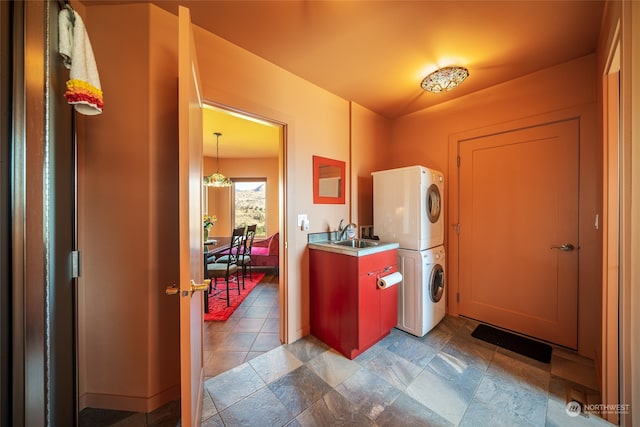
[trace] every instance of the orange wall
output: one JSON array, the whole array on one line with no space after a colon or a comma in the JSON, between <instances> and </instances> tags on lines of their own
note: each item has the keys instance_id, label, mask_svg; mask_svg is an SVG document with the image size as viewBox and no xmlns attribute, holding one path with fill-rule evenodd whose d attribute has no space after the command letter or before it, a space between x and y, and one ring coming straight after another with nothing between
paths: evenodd
<instances>
[{"instance_id":1,"label":"orange wall","mask_svg":"<svg viewBox=\"0 0 640 427\"><path fill-rule=\"evenodd\" d=\"M580 155L580 248L579 318L578 339L580 353L592 357L599 331L599 317L592 314L599 312L601 303L600 288L600 232L594 229L595 214L600 212L599 191L601 184L599 169L601 161L600 136L598 124L596 97L595 55L589 55L570 62L543 70L398 119L393 122L390 159L389 166L397 167L420 163L426 166L444 171L446 181L445 198L448 215L446 227L447 235L449 291L454 294L456 275L450 264L455 260L456 246L450 225L456 223L456 209L450 196L452 187L456 185L455 153L457 140L469 135L502 131L532 124L572 117L580 117L581 128ZM456 308L449 304L449 311L456 312ZM455 298L449 297L448 302L454 305Z\"/></svg>"},{"instance_id":2,"label":"orange wall","mask_svg":"<svg viewBox=\"0 0 640 427\"><path fill-rule=\"evenodd\" d=\"M351 103L351 185L352 191L350 196L351 220L359 226L373 225L373 183L371 172L384 169L388 156L390 137L391 121L355 103Z\"/></svg>"},{"instance_id":3,"label":"orange wall","mask_svg":"<svg viewBox=\"0 0 640 427\"><path fill-rule=\"evenodd\" d=\"M266 207L267 211L266 224L266 230L267 236L273 234L279 230L279 181L278 158L258 158L226 159L220 158L220 171L229 178L266 178L267 183L266 194ZM209 190L209 214L215 214L219 220L215 227L211 230L212 236L229 236L232 228L232 212L229 198L230 190L226 188L211 188ZM211 157L205 157L203 167L204 175L209 175L216 171L216 159Z\"/></svg>"},{"instance_id":4,"label":"orange wall","mask_svg":"<svg viewBox=\"0 0 640 427\"><path fill-rule=\"evenodd\" d=\"M83 134L79 136L79 243L82 256L82 272L79 281L79 335L81 382L81 407L87 406L133 410L147 412L179 396L178 303L164 295L164 287L176 281L178 271L177 210L177 118L176 101L177 21L173 16L157 8L141 4L115 7L87 7L85 19L95 54L105 98L104 114L98 116L78 117Z\"/></svg>"},{"instance_id":5,"label":"orange wall","mask_svg":"<svg viewBox=\"0 0 640 427\"><path fill-rule=\"evenodd\" d=\"M146 105L149 110L148 122L143 124L149 131L148 149L149 161L149 225L148 234L149 238L147 268L145 282L148 304L146 335L148 341L144 367L147 378L145 399L147 408L155 408L174 398L179 391L179 373L177 365L179 360L179 322L173 323L173 316L178 314L178 302L165 295L165 288L178 282L173 278L179 276L179 239L178 230L175 226L178 222L178 192L177 167L178 149L176 141L178 115L176 97L177 82L175 78L176 51L177 41L173 35L177 32L177 26L173 16L158 8L149 7L149 64L148 75L149 99ZM106 31L111 27L107 24L102 24ZM125 94L127 89L120 89L120 93ZM117 47L115 54L122 49ZM131 25L136 25L134 20Z\"/></svg>"}]
</instances>

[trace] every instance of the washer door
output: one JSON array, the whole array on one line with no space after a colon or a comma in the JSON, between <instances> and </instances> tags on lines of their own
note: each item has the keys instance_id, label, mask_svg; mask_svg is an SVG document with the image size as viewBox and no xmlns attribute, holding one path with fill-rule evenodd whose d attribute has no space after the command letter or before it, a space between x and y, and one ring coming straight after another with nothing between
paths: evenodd
<instances>
[{"instance_id":1,"label":"washer door","mask_svg":"<svg viewBox=\"0 0 640 427\"><path fill-rule=\"evenodd\" d=\"M436 303L440 301L444 293L444 289L445 285L444 280L444 269L440 264L436 264L431 271L429 282L429 292L430 298L432 302Z\"/></svg>"},{"instance_id":2,"label":"washer door","mask_svg":"<svg viewBox=\"0 0 640 427\"><path fill-rule=\"evenodd\" d=\"M441 209L441 197L440 193L439 188L436 184L431 184L427 191L427 214L428 218L431 223L436 223L440 217Z\"/></svg>"}]
</instances>

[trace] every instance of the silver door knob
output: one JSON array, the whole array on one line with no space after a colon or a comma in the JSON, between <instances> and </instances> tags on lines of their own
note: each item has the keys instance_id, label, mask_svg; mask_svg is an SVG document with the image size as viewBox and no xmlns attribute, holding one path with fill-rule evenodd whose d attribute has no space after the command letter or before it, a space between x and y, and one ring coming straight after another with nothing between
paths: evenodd
<instances>
[{"instance_id":1,"label":"silver door knob","mask_svg":"<svg viewBox=\"0 0 640 427\"><path fill-rule=\"evenodd\" d=\"M576 248L575 247L573 244L569 243L565 243L558 246L553 246L549 249L558 249L562 251L572 251Z\"/></svg>"}]
</instances>

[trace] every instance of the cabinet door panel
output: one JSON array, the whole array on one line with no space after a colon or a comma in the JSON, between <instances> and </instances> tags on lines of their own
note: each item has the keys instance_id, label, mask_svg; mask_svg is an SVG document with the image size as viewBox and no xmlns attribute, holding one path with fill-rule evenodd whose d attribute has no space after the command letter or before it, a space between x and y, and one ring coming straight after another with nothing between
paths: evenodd
<instances>
[{"instance_id":1,"label":"cabinet door panel","mask_svg":"<svg viewBox=\"0 0 640 427\"><path fill-rule=\"evenodd\" d=\"M380 338L380 291L377 287L377 281L376 276L365 273L359 277L359 305L360 307L358 319L359 327L359 344L357 348L364 349L374 344Z\"/></svg>"},{"instance_id":2,"label":"cabinet door panel","mask_svg":"<svg viewBox=\"0 0 640 427\"><path fill-rule=\"evenodd\" d=\"M359 288L360 314L359 318L360 326L360 348L364 349L374 344L380 339L389 333L390 329L394 327L397 322L397 286L382 290L377 288L377 278L397 271L397 250L392 250L360 258L359 267Z\"/></svg>"},{"instance_id":3,"label":"cabinet door panel","mask_svg":"<svg viewBox=\"0 0 640 427\"><path fill-rule=\"evenodd\" d=\"M310 321L312 334L332 347L342 352L349 351L357 346L357 314L358 306L356 277L357 273L355 262L352 257L340 255L318 250L310 250Z\"/></svg>"},{"instance_id":4,"label":"cabinet door panel","mask_svg":"<svg viewBox=\"0 0 640 427\"><path fill-rule=\"evenodd\" d=\"M381 303L380 307L381 311L381 331L385 334L395 327L398 322L398 305L397 301L398 295L398 285L386 289L380 290L381 296Z\"/></svg>"}]
</instances>

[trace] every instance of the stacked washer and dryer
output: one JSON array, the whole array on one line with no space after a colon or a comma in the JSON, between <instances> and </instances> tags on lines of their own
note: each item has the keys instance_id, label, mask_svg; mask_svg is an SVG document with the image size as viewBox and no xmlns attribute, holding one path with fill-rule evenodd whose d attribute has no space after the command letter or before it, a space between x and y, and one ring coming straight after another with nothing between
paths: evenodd
<instances>
[{"instance_id":1,"label":"stacked washer and dryer","mask_svg":"<svg viewBox=\"0 0 640 427\"><path fill-rule=\"evenodd\" d=\"M399 242L398 259L398 270L404 278L398 291L398 328L421 338L444 318L446 310L445 272L444 223L443 207L444 177L441 172L421 166L411 166L402 168L373 172L373 202L374 232L382 241Z\"/></svg>"}]
</instances>

